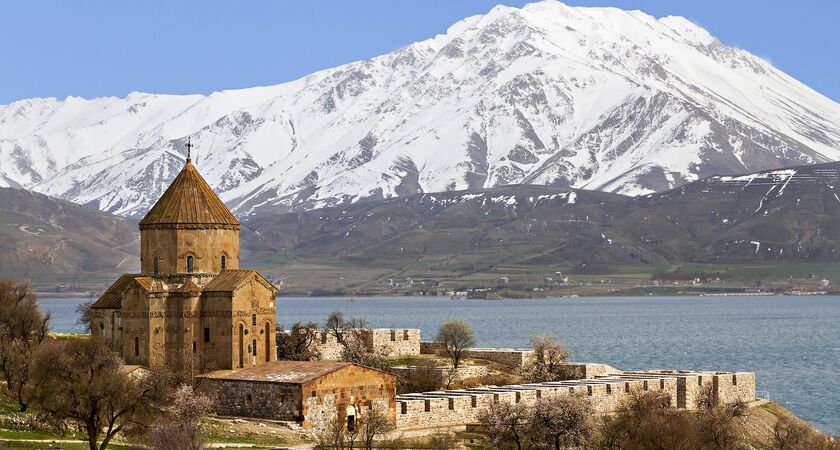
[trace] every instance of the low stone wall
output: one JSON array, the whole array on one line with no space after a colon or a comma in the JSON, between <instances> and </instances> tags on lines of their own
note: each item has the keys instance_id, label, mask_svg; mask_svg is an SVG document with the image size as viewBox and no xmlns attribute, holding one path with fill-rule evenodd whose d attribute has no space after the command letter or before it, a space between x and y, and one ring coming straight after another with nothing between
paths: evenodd
<instances>
[{"instance_id":1,"label":"low stone wall","mask_svg":"<svg viewBox=\"0 0 840 450\"><path fill-rule=\"evenodd\" d=\"M513 368L521 368L529 359L533 357L533 350L523 349L493 348L468 348L463 353L463 357L468 358L480 359L497 362ZM442 344L435 342L420 342L420 354L439 354L442 350Z\"/></svg>"},{"instance_id":2,"label":"low stone wall","mask_svg":"<svg viewBox=\"0 0 840 450\"><path fill-rule=\"evenodd\" d=\"M363 330L362 337L367 351L374 351L383 353L390 357L409 356L419 355L421 351L420 336L420 329L398 329L379 328ZM342 349L334 335L326 330L318 330L318 338L314 344L319 351L322 360L341 360L342 354Z\"/></svg>"},{"instance_id":3,"label":"low stone wall","mask_svg":"<svg viewBox=\"0 0 840 450\"><path fill-rule=\"evenodd\" d=\"M755 372L704 372L682 371L664 371L624 372L627 376L636 374L645 375L655 374L674 375L679 378L678 388L680 392L678 408L694 409L700 392L703 387L711 384L715 395L718 401L727 403L739 400L751 401L756 398L756 383Z\"/></svg>"},{"instance_id":4,"label":"low stone wall","mask_svg":"<svg viewBox=\"0 0 840 450\"><path fill-rule=\"evenodd\" d=\"M427 341L420 341L420 354L426 354L431 355L439 353L442 348L442 346L440 343Z\"/></svg>"},{"instance_id":5,"label":"low stone wall","mask_svg":"<svg viewBox=\"0 0 840 450\"><path fill-rule=\"evenodd\" d=\"M564 365L562 369L565 374L565 379L569 380L584 379L589 379L612 374L618 374L622 372L606 364L594 363L575 363L571 362Z\"/></svg>"},{"instance_id":6,"label":"low stone wall","mask_svg":"<svg viewBox=\"0 0 840 450\"><path fill-rule=\"evenodd\" d=\"M662 391L668 394L674 407L689 409L695 409L694 399L701 385L712 383L719 398L723 401L743 400L752 401L755 397L755 378L753 373L708 373L656 371L614 374L588 379L543 383L444 391L399 395L397 399L397 410L396 423L398 429L452 426L476 422L480 411L493 402L505 402L531 404L542 398L550 398L554 396L580 394L590 398L596 411L602 413L615 411L621 401L634 391Z\"/></svg>"},{"instance_id":7,"label":"low stone wall","mask_svg":"<svg viewBox=\"0 0 840 450\"><path fill-rule=\"evenodd\" d=\"M486 366L468 365L461 365L458 369L454 369L450 366L424 367L426 366L400 366L392 367L388 370L402 377L410 376L410 373L420 368L428 370L434 370L443 380L447 380L453 371L451 380L455 381L484 376L489 375L489 370Z\"/></svg>"}]
</instances>

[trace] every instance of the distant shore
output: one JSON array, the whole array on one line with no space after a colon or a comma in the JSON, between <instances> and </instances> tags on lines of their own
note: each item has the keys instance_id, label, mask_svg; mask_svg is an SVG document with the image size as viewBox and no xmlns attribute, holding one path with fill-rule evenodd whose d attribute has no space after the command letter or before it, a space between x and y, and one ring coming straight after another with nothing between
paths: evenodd
<instances>
[{"instance_id":1,"label":"distant shore","mask_svg":"<svg viewBox=\"0 0 840 450\"><path fill-rule=\"evenodd\" d=\"M448 293L426 292L367 292L349 293L323 292L313 293L309 292L281 291L278 297L344 298L387 297L450 297L454 299L461 299L495 301L500 300L564 298L633 297L649 296L654 297L710 296L721 297L786 296L805 296L840 295L840 291L792 292L783 291L747 292L737 289L724 291L680 290L668 287L647 289L642 288L608 291L601 291L571 290L566 292L550 291L519 291L481 292L453 295ZM89 292L56 292L52 291L40 292L35 291L38 298L60 298L75 299L88 298L95 299L102 295Z\"/></svg>"},{"instance_id":2,"label":"distant shore","mask_svg":"<svg viewBox=\"0 0 840 450\"><path fill-rule=\"evenodd\" d=\"M59 292L49 291L45 292L35 291L35 295L40 298L93 298L99 296L89 292Z\"/></svg>"}]
</instances>

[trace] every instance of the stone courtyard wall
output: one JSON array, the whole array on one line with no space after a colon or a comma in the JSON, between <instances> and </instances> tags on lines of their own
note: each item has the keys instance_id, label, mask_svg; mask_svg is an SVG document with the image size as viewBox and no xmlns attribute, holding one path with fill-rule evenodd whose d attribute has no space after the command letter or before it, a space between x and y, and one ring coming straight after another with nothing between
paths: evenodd
<instances>
[{"instance_id":1,"label":"stone courtyard wall","mask_svg":"<svg viewBox=\"0 0 840 450\"><path fill-rule=\"evenodd\" d=\"M399 356L415 356L420 354L420 329L394 329L378 328L376 329L367 330L370 334L370 341L373 349L387 353L390 357Z\"/></svg>"},{"instance_id":2,"label":"stone courtyard wall","mask_svg":"<svg viewBox=\"0 0 840 450\"><path fill-rule=\"evenodd\" d=\"M525 349L493 348L470 348L463 351L463 357L486 360L500 363L513 368L521 368L529 359L533 357L533 350ZM437 342L420 342L420 354L439 354L442 350L442 345Z\"/></svg>"},{"instance_id":3,"label":"stone courtyard wall","mask_svg":"<svg viewBox=\"0 0 840 450\"><path fill-rule=\"evenodd\" d=\"M401 377L409 377L413 371L420 369L433 371L440 376L443 380L447 380L452 371L452 381L456 381L485 376L489 374L489 370L486 366L472 365L462 365L455 369L451 366L436 366L432 367L420 366L394 366L387 370Z\"/></svg>"},{"instance_id":4,"label":"stone courtyard wall","mask_svg":"<svg viewBox=\"0 0 840 450\"><path fill-rule=\"evenodd\" d=\"M480 411L493 402L504 402L532 404L537 400L562 395L585 395L590 399L595 410L600 413L615 411L621 402L634 391L662 391L668 394L674 407L688 409L695 409L694 399L701 385L712 384L719 399L726 402L737 400L752 401L755 397L755 377L753 373L717 373L669 372L662 371L624 373L579 380L504 386L491 386L473 389L442 391L399 395L397 399L396 425L398 429L406 429L462 425L476 422Z\"/></svg>"},{"instance_id":5,"label":"stone courtyard wall","mask_svg":"<svg viewBox=\"0 0 840 450\"><path fill-rule=\"evenodd\" d=\"M367 350L383 353L390 357L409 356L415 356L420 354L420 329L398 329L378 328L362 330L362 338ZM319 351L323 360L341 360L342 354L342 349L334 335L326 330L319 330L315 346Z\"/></svg>"},{"instance_id":6,"label":"stone courtyard wall","mask_svg":"<svg viewBox=\"0 0 840 450\"><path fill-rule=\"evenodd\" d=\"M585 379L589 379L607 375L620 373L622 372L606 364L594 363L577 363L571 362L566 364L562 368L565 376L564 378L568 380Z\"/></svg>"}]
</instances>

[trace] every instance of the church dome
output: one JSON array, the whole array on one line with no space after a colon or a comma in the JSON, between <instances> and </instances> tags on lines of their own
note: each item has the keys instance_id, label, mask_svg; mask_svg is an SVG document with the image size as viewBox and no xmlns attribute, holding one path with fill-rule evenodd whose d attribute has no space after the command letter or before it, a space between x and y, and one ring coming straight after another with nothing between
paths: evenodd
<instances>
[{"instance_id":1,"label":"church dome","mask_svg":"<svg viewBox=\"0 0 840 450\"><path fill-rule=\"evenodd\" d=\"M206 227L239 229L239 222L228 209L202 177L188 158L184 167L158 201L140 222L140 229L169 228L202 228Z\"/></svg>"}]
</instances>

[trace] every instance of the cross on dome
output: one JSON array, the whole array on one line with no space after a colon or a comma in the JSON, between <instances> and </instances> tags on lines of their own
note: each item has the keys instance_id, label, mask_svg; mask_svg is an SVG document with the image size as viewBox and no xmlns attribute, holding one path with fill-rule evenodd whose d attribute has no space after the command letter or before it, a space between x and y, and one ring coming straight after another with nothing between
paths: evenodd
<instances>
[{"instance_id":1,"label":"cross on dome","mask_svg":"<svg viewBox=\"0 0 840 450\"><path fill-rule=\"evenodd\" d=\"M193 146L191 143L191 137L188 137L188 141L185 146L186 146L187 152L187 161L188 163L191 162L191 149Z\"/></svg>"}]
</instances>

